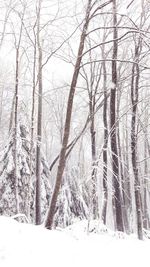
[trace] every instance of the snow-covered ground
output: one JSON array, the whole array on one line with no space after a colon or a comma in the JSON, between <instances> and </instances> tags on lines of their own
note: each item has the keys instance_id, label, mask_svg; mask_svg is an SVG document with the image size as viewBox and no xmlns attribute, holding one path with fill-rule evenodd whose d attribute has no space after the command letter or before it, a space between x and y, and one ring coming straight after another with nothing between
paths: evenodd
<instances>
[{"instance_id":1,"label":"snow-covered ground","mask_svg":"<svg viewBox=\"0 0 150 267\"><path fill-rule=\"evenodd\" d=\"M115 234L101 226L97 227L97 233L95 233L94 226L90 225L91 233L87 234L87 221L78 222L62 231L61 229L50 231L45 229L41 226L35 226L27 224L22 224L12 219L4 217L0 217L0 267L31 267L29 266L36 267L86 267L127 267L134 266L138 267L145 266L149 266L150 262L149 256L150 246L150 240L138 241L134 236L130 237L123 235L120 238L119 234Z\"/></svg>"}]
</instances>

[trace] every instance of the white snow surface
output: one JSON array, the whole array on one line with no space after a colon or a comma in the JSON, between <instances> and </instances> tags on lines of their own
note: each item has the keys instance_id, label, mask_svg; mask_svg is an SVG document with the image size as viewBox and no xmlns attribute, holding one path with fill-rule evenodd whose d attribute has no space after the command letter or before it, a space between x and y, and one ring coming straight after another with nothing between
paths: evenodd
<instances>
[{"instance_id":1,"label":"white snow surface","mask_svg":"<svg viewBox=\"0 0 150 267\"><path fill-rule=\"evenodd\" d=\"M31 267L41 267L45 266L58 267L100 267L108 267L116 266L114 267L149 266L149 260L150 240L146 239L142 241L137 240L135 236L128 236L121 234L112 232L103 226L99 225L98 226L95 234L94 226L90 225L91 233L87 234L87 221L76 222L75 224L63 230L59 229L50 231L41 226L35 226L28 224L23 224L19 223L13 219L1 216L0 219L0 267Z\"/></svg>"}]
</instances>

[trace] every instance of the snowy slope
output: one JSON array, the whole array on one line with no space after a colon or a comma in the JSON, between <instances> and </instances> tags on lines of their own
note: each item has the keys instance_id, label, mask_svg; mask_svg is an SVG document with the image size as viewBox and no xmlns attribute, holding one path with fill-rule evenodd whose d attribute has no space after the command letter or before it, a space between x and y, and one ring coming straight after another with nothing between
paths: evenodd
<instances>
[{"instance_id":1,"label":"snowy slope","mask_svg":"<svg viewBox=\"0 0 150 267\"><path fill-rule=\"evenodd\" d=\"M140 241L133 237L128 237L120 238L111 231L106 233L100 230L98 234L93 233L87 234L87 222L77 223L70 227L62 231L60 230L50 231L45 229L40 226L35 226L27 224L21 224L12 219L4 217L0 217L0 267L13 267L11 266L20 267L28 267L33 266L38 267L42 266L57 267L98 267L103 266L107 267L113 266L117 267L134 266L138 267L145 266L149 266L149 254L150 240Z\"/></svg>"}]
</instances>

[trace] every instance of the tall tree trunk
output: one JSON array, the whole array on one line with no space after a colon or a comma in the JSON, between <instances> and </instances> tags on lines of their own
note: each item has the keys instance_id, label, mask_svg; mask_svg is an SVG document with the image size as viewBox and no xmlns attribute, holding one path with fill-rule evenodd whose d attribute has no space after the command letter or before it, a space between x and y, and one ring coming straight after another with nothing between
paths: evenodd
<instances>
[{"instance_id":1,"label":"tall tree trunk","mask_svg":"<svg viewBox=\"0 0 150 267\"><path fill-rule=\"evenodd\" d=\"M134 64L133 63L132 73L131 92L132 111L131 128L131 150L132 164L134 176L134 186L135 198L136 212L137 226L138 238L143 241L143 231L142 214L141 199L140 184L139 177L139 173L137 163L137 139L136 126L137 108L138 102L139 88L139 84L140 72L138 64ZM139 58L140 40L140 38L138 44L135 48L135 61L138 63Z\"/></svg>"},{"instance_id":2,"label":"tall tree trunk","mask_svg":"<svg viewBox=\"0 0 150 267\"><path fill-rule=\"evenodd\" d=\"M17 140L18 124L18 99L19 81L19 55L21 42L23 25L23 19L25 11L25 6L21 17L21 23L20 28L18 42L16 39L16 35L15 37L16 55L16 59L15 80L15 84L14 103L14 166L15 164L14 173L14 177L15 185L14 183L15 189L16 208L16 213L19 213L19 202L18 181L18 144ZM13 113L13 110L12 111ZM13 119L13 116L12 117Z\"/></svg>"},{"instance_id":3,"label":"tall tree trunk","mask_svg":"<svg viewBox=\"0 0 150 267\"><path fill-rule=\"evenodd\" d=\"M130 218L132 211L132 201L131 188L131 184L129 172L129 147L130 145L128 139L129 139L128 136L128 116L126 113L126 128L124 132L125 133L123 139L124 137L124 143L123 147L124 153L123 151L124 165L124 173L123 190L125 210L127 217L127 227L129 234L131 229L130 222ZM128 102L128 97L127 100Z\"/></svg>"},{"instance_id":4,"label":"tall tree trunk","mask_svg":"<svg viewBox=\"0 0 150 267\"><path fill-rule=\"evenodd\" d=\"M15 102L15 92L12 100L11 109L10 115L9 126L9 134L11 131L13 126L14 120L14 116Z\"/></svg>"},{"instance_id":5,"label":"tall tree trunk","mask_svg":"<svg viewBox=\"0 0 150 267\"><path fill-rule=\"evenodd\" d=\"M18 123L18 92L19 74L19 45L16 49L16 66L15 83L15 102L14 119L14 163L15 167L14 169L15 185L15 189L16 207L16 213L19 213L19 201L18 184L18 164L17 145L18 145L17 141Z\"/></svg>"},{"instance_id":6,"label":"tall tree trunk","mask_svg":"<svg viewBox=\"0 0 150 267\"><path fill-rule=\"evenodd\" d=\"M61 152L60 151L59 162L57 172L55 185L50 205L45 223L46 228L51 229L52 227L56 204L61 184L62 180L62 178L65 166L65 158L68 142L70 131L71 118L73 106L73 101L77 83L81 61L82 59L82 54L84 49L84 45L86 36L87 28L88 30L89 21L91 6L92 1L88 0L88 5L87 5L85 21L82 32L80 40L77 58L75 66L69 93L67 107L66 118L65 122L63 138Z\"/></svg>"},{"instance_id":7,"label":"tall tree trunk","mask_svg":"<svg viewBox=\"0 0 150 267\"><path fill-rule=\"evenodd\" d=\"M97 209L97 205L96 188L96 167L95 169L96 161L96 142L95 133L96 135L95 128L95 115L94 117L95 109L95 96L92 95L92 90L90 93L90 99L89 106L91 121L90 129L91 139L91 143L92 161L92 209L93 219L96 219L98 210Z\"/></svg>"},{"instance_id":8,"label":"tall tree trunk","mask_svg":"<svg viewBox=\"0 0 150 267\"><path fill-rule=\"evenodd\" d=\"M38 109L37 128L37 136L36 155L36 191L35 210L35 220L37 225L41 224L41 150L42 130L42 94L43 90L42 79L42 50L40 40L40 22L41 4L41 0L39 0L38 6L37 21L37 36L38 56Z\"/></svg>"},{"instance_id":9,"label":"tall tree trunk","mask_svg":"<svg viewBox=\"0 0 150 267\"><path fill-rule=\"evenodd\" d=\"M103 155L103 189L104 199L102 213L102 219L104 224L106 224L106 216L107 208L108 194L107 177L107 160L108 162L107 156L108 138L108 130L107 113L108 106L107 99L107 90L106 86L107 78L106 65L104 60L103 64L103 68L104 84L104 98L103 115L104 133L104 138Z\"/></svg>"},{"instance_id":10,"label":"tall tree trunk","mask_svg":"<svg viewBox=\"0 0 150 267\"><path fill-rule=\"evenodd\" d=\"M120 186L119 171L118 152L117 143L116 126L117 128L116 121L116 100L117 80L117 62L116 62L118 51L118 46L117 39L118 35L117 28L117 13L116 0L112 0L113 6L113 28L114 26L113 35L113 47L112 68L112 86L110 98L110 119L111 133L110 137L112 156L112 164L113 178L112 176L113 182L113 191L114 189L113 199L114 219L115 219L116 229L119 231L123 231L123 223L122 214L121 197Z\"/></svg>"},{"instance_id":11,"label":"tall tree trunk","mask_svg":"<svg viewBox=\"0 0 150 267\"><path fill-rule=\"evenodd\" d=\"M2 123L3 107L3 97L4 89L2 85L0 95L0 127L2 127L1 123Z\"/></svg>"},{"instance_id":12,"label":"tall tree trunk","mask_svg":"<svg viewBox=\"0 0 150 267\"><path fill-rule=\"evenodd\" d=\"M120 85L117 92L117 121L120 122L117 128L117 136L118 154L119 167L120 183L121 196L122 208L122 214L124 230L127 232L125 233L129 233L129 222L127 214L126 203L125 204L126 197L125 184L124 167L124 160L123 156L124 146L125 145L121 144L120 132L121 124L121 120L119 117L120 112L120 108L121 102L120 104L121 98L121 85L122 87L121 83ZM121 75L119 74L117 75L119 76L118 79L120 80Z\"/></svg>"},{"instance_id":13,"label":"tall tree trunk","mask_svg":"<svg viewBox=\"0 0 150 267\"><path fill-rule=\"evenodd\" d=\"M148 178L148 167L147 156L148 158L147 151L147 141L146 141L148 137L147 127L148 123L148 115L147 113L149 112L145 112L145 122L146 126L144 127L146 127L145 132L144 149L144 156L145 160L144 165L144 182L143 180L144 188L144 200L143 207L144 205L143 210L143 227L148 230L150 226L149 216L148 209L147 200L148 202L148 180L147 182Z\"/></svg>"},{"instance_id":14,"label":"tall tree trunk","mask_svg":"<svg viewBox=\"0 0 150 267\"><path fill-rule=\"evenodd\" d=\"M31 193L31 181L33 173L33 163L32 165L34 153L33 147L34 149L34 134L35 114L35 98L36 80L36 56L37 52L36 41L36 37L35 35L34 50L34 54L33 71L32 89L32 101L31 118L31 129L30 146L30 174L28 184L28 194L27 207L28 205L27 214L28 219L30 222L30 211Z\"/></svg>"}]
</instances>

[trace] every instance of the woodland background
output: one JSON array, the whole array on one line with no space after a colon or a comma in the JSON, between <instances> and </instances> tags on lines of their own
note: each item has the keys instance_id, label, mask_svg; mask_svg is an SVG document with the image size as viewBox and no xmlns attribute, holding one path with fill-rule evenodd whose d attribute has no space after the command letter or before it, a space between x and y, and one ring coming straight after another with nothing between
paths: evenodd
<instances>
[{"instance_id":1,"label":"woodland background","mask_svg":"<svg viewBox=\"0 0 150 267\"><path fill-rule=\"evenodd\" d=\"M97 219L113 229L130 233L137 231L139 239L143 239L143 231L150 228L150 186L149 177L150 145L149 140L150 86L149 82L150 68L150 4L148 0L129 1L65 0L31 0L0 0L0 7L0 143L1 156L0 161L0 214L11 216L24 214L29 222L40 224L44 221L46 227L50 229L57 226L64 227L80 219Z\"/></svg>"}]
</instances>

